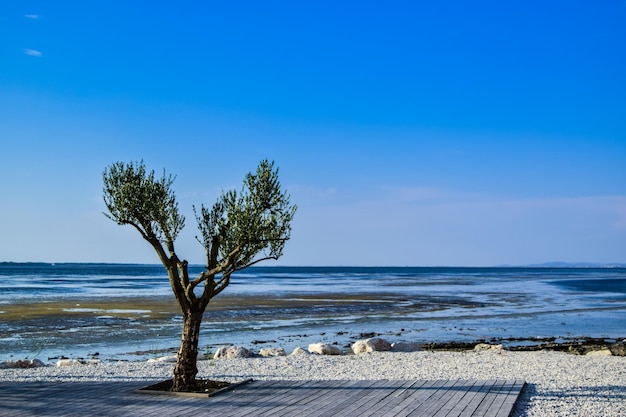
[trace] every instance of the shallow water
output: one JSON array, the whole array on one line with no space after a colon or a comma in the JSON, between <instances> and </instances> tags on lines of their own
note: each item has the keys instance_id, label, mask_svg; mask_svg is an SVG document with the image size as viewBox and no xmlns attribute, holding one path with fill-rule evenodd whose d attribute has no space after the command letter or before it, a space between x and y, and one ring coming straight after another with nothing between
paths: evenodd
<instances>
[{"instance_id":1,"label":"shallow water","mask_svg":"<svg viewBox=\"0 0 626 417\"><path fill-rule=\"evenodd\" d=\"M281 346L288 350L321 341L347 346L362 333L381 333L391 341L471 341L480 339L544 337L588 337L622 338L626 335L626 269L614 268L447 268L253 267L235 276L227 290L210 304L203 323L202 350L209 351L220 345L232 343L257 349L264 346ZM178 346L181 320L163 268L155 265L45 264L0 264L0 360L36 356L42 358L59 356L86 357L97 352L104 359L141 359ZM193 267L194 274L202 269Z\"/></svg>"}]
</instances>

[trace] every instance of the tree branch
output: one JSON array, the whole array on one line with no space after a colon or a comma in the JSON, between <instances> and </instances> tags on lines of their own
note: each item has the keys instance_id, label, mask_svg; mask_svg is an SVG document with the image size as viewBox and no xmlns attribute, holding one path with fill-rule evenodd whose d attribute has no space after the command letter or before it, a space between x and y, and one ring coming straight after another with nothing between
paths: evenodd
<instances>
[{"instance_id":1,"label":"tree branch","mask_svg":"<svg viewBox=\"0 0 626 417\"><path fill-rule=\"evenodd\" d=\"M261 258L260 258L253 261L245 265L241 266L235 268L236 271L242 270L246 268L256 264L263 261L272 259L273 260L277 260L280 258L277 256L269 256Z\"/></svg>"},{"instance_id":2,"label":"tree branch","mask_svg":"<svg viewBox=\"0 0 626 417\"><path fill-rule=\"evenodd\" d=\"M192 281L189 285L192 289L210 277L221 273L227 269L229 265L233 264L235 260L234 257L242 250L241 246L238 246L232 251L228 254L226 259L218 265L208 271L202 272L196 279ZM210 263L214 263L212 260Z\"/></svg>"},{"instance_id":3,"label":"tree branch","mask_svg":"<svg viewBox=\"0 0 626 417\"><path fill-rule=\"evenodd\" d=\"M212 292L212 298L220 293L229 285L230 281L230 277L232 273L234 270L230 272L229 272L223 276L215 287Z\"/></svg>"},{"instance_id":4,"label":"tree branch","mask_svg":"<svg viewBox=\"0 0 626 417\"><path fill-rule=\"evenodd\" d=\"M169 258L158 238L153 233L152 235L145 238L152 246L157 253L162 263L167 270L171 288L179 304L184 311L189 310L192 302L194 301L195 297L190 298L186 289L181 281L178 269L179 261L175 253ZM182 276L188 275L186 265ZM182 262L186 264L186 260Z\"/></svg>"},{"instance_id":5,"label":"tree branch","mask_svg":"<svg viewBox=\"0 0 626 417\"><path fill-rule=\"evenodd\" d=\"M146 241L150 242L150 238L148 235L141 226L133 222L127 221L129 222L125 222L122 224L128 224L132 226L137 230L138 230L140 234Z\"/></svg>"}]
</instances>

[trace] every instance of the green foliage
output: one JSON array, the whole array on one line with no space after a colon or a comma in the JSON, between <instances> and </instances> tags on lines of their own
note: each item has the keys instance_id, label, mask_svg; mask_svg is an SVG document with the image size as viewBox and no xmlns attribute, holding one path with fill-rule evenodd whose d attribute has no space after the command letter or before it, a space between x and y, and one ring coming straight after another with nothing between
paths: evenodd
<instances>
[{"instance_id":1,"label":"green foliage","mask_svg":"<svg viewBox=\"0 0 626 417\"><path fill-rule=\"evenodd\" d=\"M205 247L207 258L207 269L194 280L189 280L186 261L180 261L174 251L174 241L186 221L179 212L172 186L175 177L164 174L158 179L152 171L148 172L143 162L129 163L116 162L103 172L104 188L104 201L109 212L106 216L121 225L132 225L155 248L168 272L175 295L184 309L196 301L194 290L200 283L205 283L202 298L202 305L229 285L229 277L234 272L266 259L278 259L282 254L285 243L290 237L291 223L297 207L290 204L290 196L281 190L277 169L272 161L262 160L255 173L247 173L240 191L234 190L223 192L214 205L209 209L202 205L199 211L193 206L200 233L198 240ZM165 243L169 254L168 256L160 243Z\"/></svg>"},{"instance_id":2,"label":"green foliage","mask_svg":"<svg viewBox=\"0 0 626 417\"><path fill-rule=\"evenodd\" d=\"M125 164L119 161L107 168L103 174L104 188L104 200L109 213L105 215L121 225L128 224L137 228L145 239L154 238L167 243L173 243L184 226L185 219L179 212L174 193L171 188L174 178L165 174L160 178L156 178L154 171L147 172L145 166L143 162Z\"/></svg>"},{"instance_id":3,"label":"green foliage","mask_svg":"<svg viewBox=\"0 0 626 417\"><path fill-rule=\"evenodd\" d=\"M229 265L228 271L241 269L265 259L277 259L281 256L285 243L290 237L291 228L290 224L297 207L290 205L290 196L282 191L278 178L278 169L274 169L274 163L264 160L259 165L255 174L250 173L246 175L241 191L231 190L223 193L210 210L202 206L199 214L194 207L203 245L207 252L209 263Z\"/></svg>"}]
</instances>

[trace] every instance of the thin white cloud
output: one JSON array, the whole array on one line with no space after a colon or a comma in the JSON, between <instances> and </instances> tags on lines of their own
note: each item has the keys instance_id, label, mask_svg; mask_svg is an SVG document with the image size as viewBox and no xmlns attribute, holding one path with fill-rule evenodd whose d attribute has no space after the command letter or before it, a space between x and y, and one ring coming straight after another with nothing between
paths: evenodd
<instances>
[{"instance_id":1,"label":"thin white cloud","mask_svg":"<svg viewBox=\"0 0 626 417\"><path fill-rule=\"evenodd\" d=\"M42 52L32 49L25 49L24 52L27 55L36 57L40 57L42 56Z\"/></svg>"},{"instance_id":2,"label":"thin white cloud","mask_svg":"<svg viewBox=\"0 0 626 417\"><path fill-rule=\"evenodd\" d=\"M432 202L448 200L470 200L474 199L475 195L460 192L452 191L434 187L422 186L417 186L413 187L382 187L383 192L382 197L398 203L415 203L428 201Z\"/></svg>"},{"instance_id":3,"label":"thin white cloud","mask_svg":"<svg viewBox=\"0 0 626 417\"><path fill-rule=\"evenodd\" d=\"M566 198L529 198L523 199L451 192L443 189L417 187L398 189L388 189L389 193L368 201L357 201L350 205L327 204L314 208L302 203L294 229L294 247L293 263L311 264L321 257L329 264L460 265L478 266L483 265L540 263L555 259L571 261L591 260L595 262L619 262L623 260L626 218L626 196L589 196Z\"/></svg>"},{"instance_id":4,"label":"thin white cloud","mask_svg":"<svg viewBox=\"0 0 626 417\"><path fill-rule=\"evenodd\" d=\"M308 185L292 184L287 187L288 192L292 195L292 201L298 201L300 205L301 203L313 205L326 204L331 200L335 202L340 201L345 201L346 196L335 188L331 186L327 187L319 187Z\"/></svg>"},{"instance_id":5,"label":"thin white cloud","mask_svg":"<svg viewBox=\"0 0 626 417\"><path fill-rule=\"evenodd\" d=\"M617 229L621 229L626 228L626 196L618 195L607 195L605 196L589 196L565 198L552 198L536 199L514 200L506 200L491 202L490 204L496 205L503 209L522 211L553 209L559 210L560 209L585 211L591 213L602 213L609 214L615 218L615 223L612 225Z\"/></svg>"},{"instance_id":6,"label":"thin white cloud","mask_svg":"<svg viewBox=\"0 0 626 417\"><path fill-rule=\"evenodd\" d=\"M509 213L514 212L523 212L535 210L569 208L583 210L593 210L613 213L618 219L617 226L626 225L626 195L583 196L577 197L518 198L510 198L457 191L425 186L423 187L384 187L382 199L392 203L430 203L468 207L496 207Z\"/></svg>"},{"instance_id":7,"label":"thin white cloud","mask_svg":"<svg viewBox=\"0 0 626 417\"><path fill-rule=\"evenodd\" d=\"M25 18L30 19L38 19L39 17L39 15L35 14L28 14L24 15Z\"/></svg>"}]
</instances>

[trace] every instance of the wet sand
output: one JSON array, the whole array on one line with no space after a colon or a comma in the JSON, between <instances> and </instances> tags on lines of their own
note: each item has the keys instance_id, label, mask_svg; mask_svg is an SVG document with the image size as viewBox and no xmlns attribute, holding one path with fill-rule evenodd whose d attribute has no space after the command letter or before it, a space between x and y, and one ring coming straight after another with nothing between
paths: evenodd
<instances>
[{"instance_id":1,"label":"wet sand","mask_svg":"<svg viewBox=\"0 0 626 417\"><path fill-rule=\"evenodd\" d=\"M463 327L461 312L465 312L466 322L472 324L479 316L478 312L490 312L490 306L474 304L461 298L421 297L403 298L397 294L295 294L291 296L271 297L265 295L219 296L210 303L204 316L200 349L208 355L220 346L231 344L242 345L249 348L282 347L289 351L298 346L306 347L309 343L324 342L333 344L345 350L357 339L379 334L391 341L407 341L433 345L440 342L473 343L480 341L527 346L552 344L559 345L578 341L581 335L564 335L557 326L550 334L538 337L533 333L518 338L507 336L504 322L506 318L489 318L497 324L490 337L481 337L481 328ZM171 353L178 347L182 322L178 305L172 297L119 298L90 299L21 300L0 306L0 360L40 357L44 359L63 356L80 358L95 357L105 360L140 360L160 354ZM533 318L517 313L512 315L510 326L533 322ZM453 310L457 313L444 322L437 322L439 316ZM428 330L438 326L444 326L435 333ZM440 338L427 337L434 334Z\"/></svg>"},{"instance_id":2,"label":"wet sand","mask_svg":"<svg viewBox=\"0 0 626 417\"><path fill-rule=\"evenodd\" d=\"M139 355L151 355L155 352L171 350L177 346L182 321L179 307L173 298L121 298L91 299L24 300L1 306L0 351L13 353L18 356L31 356L40 349L50 355L87 355L104 350L115 350L119 353L135 353ZM265 296L219 297L211 301L205 313L203 326L212 346L240 342L242 332L249 334L247 342L257 344L273 329L258 329L268 321L274 324L278 321L285 323L311 320L311 328L327 319L342 316L366 315L382 311L387 312L397 308L399 314L408 312L407 305L399 306L396 295L355 294L351 295L332 294L328 295L300 295L293 297L269 298ZM438 304L413 302L411 310L433 308ZM310 336L306 334L286 332L285 337L295 343L294 338ZM238 341L230 339L229 329L237 328Z\"/></svg>"}]
</instances>

